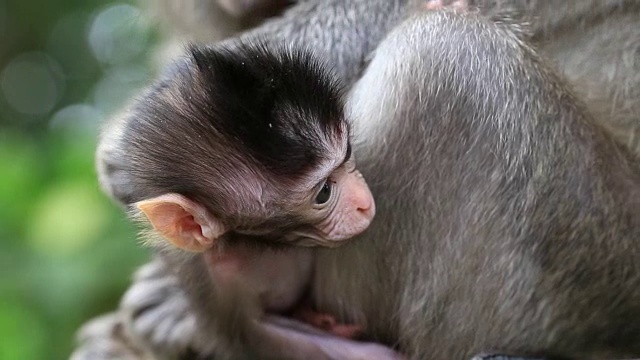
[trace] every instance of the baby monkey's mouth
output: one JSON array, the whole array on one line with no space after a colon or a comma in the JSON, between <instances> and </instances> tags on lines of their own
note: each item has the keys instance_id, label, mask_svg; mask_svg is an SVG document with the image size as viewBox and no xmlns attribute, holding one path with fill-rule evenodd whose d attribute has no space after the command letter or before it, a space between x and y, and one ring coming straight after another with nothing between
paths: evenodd
<instances>
[{"instance_id":1,"label":"baby monkey's mouth","mask_svg":"<svg viewBox=\"0 0 640 360\"><path fill-rule=\"evenodd\" d=\"M233 244L246 244L244 245L255 247L256 251L265 250L282 250L294 247L315 248L313 247L330 248L336 248L344 245L353 237L365 231L368 227L369 223L363 224L359 229L351 230L349 236L330 238L325 234L321 233L313 226L298 226L289 229L276 231L255 229L247 230L237 230L228 234L225 238L226 246Z\"/></svg>"},{"instance_id":2,"label":"baby monkey's mouth","mask_svg":"<svg viewBox=\"0 0 640 360\"><path fill-rule=\"evenodd\" d=\"M281 252L293 251L297 248L310 248L319 247L318 241L322 238L311 231L302 230L290 231L285 234L278 232L261 232L253 231L249 233L235 231L226 234L219 244L212 249L214 252L216 247L224 249L231 247L247 247L252 249L258 257L264 252L283 251ZM337 247L342 244L336 244Z\"/></svg>"}]
</instances>

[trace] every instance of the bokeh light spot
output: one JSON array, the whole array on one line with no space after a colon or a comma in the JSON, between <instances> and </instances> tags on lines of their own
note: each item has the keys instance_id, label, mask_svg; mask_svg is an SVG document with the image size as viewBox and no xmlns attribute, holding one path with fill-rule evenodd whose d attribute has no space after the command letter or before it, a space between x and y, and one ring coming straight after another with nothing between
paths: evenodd
<instances>
[{"instance_id":1,"label":"bokeh light spot","mask_svg":"<svg viewBox=\"0 0 640 360\"><path fill-rule=\"evenodd\" d=\"M150 33L146 22L139 9L131 5L125 4L118 4L107 8L99 13L94 19L89 30L88 38L90 46L94 54L99 61L106 64L113 64L125 62L138 55L148 47L148 43L150 39Z\"/></svg>"},{"instance_id":2,"label":"bokeh light spot","mask_svg":"<svg viewBox=\"0 0 640 360\"><path fill-rule=\"evenodd\" d=\"M48 32L48 40L45 48L48 54L56 58L64 70L69 82L68 83L67 91L74 95L79 91L85 93L85 89L80 90L74 87L82 84L96 77L100 74L99 64L89 47L87 40L87 34L89 27L90 15L84 11L74 11L61 18Z\"/></svg>"},{"instance_id":3,"label":"bokeh light spot","mask_svg":"<svg viewBox=\"0 0 640 360\"><path fill-rule=\"evenodd\" d=\"M52 110L63 93L64 83L64 78L59 64L47 54L39 52L34 52L19 55L9 62L0 76L0 85L7 102L17 111L24 114L35 115L46 114Z\"/></svg>"},{"instance_id":4,"label":"bokeh light spot","mask_svg":"<svg viewBox=\"0 0 640 360\"><path fill-rule=\"evenodd\" d=\"M103 119L102 113L92 106L87 104L72 104L56 112L54 116L51 118L50 125L51 129L65 132L74 135L95 137L97 135L100 124Z\"/></svg>"},{"instance_id":5,"label":"bokeh light spot","mask_svg":"<svg viewBox=\"0 0 640 360\"><path fill-rule=\"evenodd\" d=\"M106 114L112 113L120 108L129 101L148 83L150 76L149 70L141 66L114 66L106 72L96 85L93 91L94 103L97 109Z\"/></svg>"}]
</instances>

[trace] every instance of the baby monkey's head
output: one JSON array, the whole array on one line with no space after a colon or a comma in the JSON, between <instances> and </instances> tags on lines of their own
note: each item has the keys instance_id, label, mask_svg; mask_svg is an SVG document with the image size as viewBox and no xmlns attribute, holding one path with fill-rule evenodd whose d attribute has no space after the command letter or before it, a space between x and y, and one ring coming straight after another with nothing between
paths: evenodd
<instances>
[{"instance_id":1,"label":"baby monkey's head","mask_svg":"<svg viewBox=\"0 0 640 360\"><path fill-rule=\"evenodd\" d=\"M264 239L301 245L336 246L365 230L374 216L375 208L372 196L363 178L356 169L350 146L349 126L345 118L341 86L324 64L308 52L284 47L269 48L262 43L189 49L189 56L170 68L171 74L152 88L132 109L122 145L139 197L134 199L136 207L146 216L157 231L180 248L201 251L210 247L223 235L233 233L249 235Z\"/></svg>"}]
</instances>

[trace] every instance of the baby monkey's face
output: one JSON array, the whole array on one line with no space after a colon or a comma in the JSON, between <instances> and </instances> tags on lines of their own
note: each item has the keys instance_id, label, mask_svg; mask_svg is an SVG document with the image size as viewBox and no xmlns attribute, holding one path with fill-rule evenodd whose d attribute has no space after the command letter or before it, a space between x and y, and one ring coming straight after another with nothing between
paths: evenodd
<instances>
[{"instance_id":1,"label":"baby monkey's face","mask_svg":"<svg viewBox=\"0 0 640 360\"><path fill-rule=\"evenodd\" d=\"M364 231L370 224L375 214L375 205L373 197L362 175L355 167L355 160L348 145L334 147L332 156L327 157L319 166L315 167L302 179L273 187L274 182L261 183L259 191L245 189L244 201L254 203L253 209L262 208L261 214L236 214L234 222L215 215L203 204L176 193L167 194L137 203L137 207L143 212L157 231L179 248L192 251L204 251L216 245L217 241L226 234L232 233L253 236L282 245L336 247ZM265 202L265 197L271 200Z\"/></svg>"},{"instance_id":2,"label":"baby monkey's face","mask_svg":"<svg viewBox=\"0 0 640 360\"><path fill-rule=\"evenodd\" d=\"M350 146L349 125L345 115L342 87L324 64L309 52L247 44L239 47L194 48L180 74L182 81L163 82L148 100L141 102L141 107L149 107L149 116L133 117L138 136L130 139L134 158L144 162L146 186L161 195L143 200L135 204L161 236L180 248L192 251L204 251L218 244L222 238L232 240L228 233L252 236L261 241L292 245L334 247L364 231L369 225L375 213L374 200L366 182L356 169Z\"/></svg>"},{"instance_id":3,"label":"baby monkey's face","mask_svg":"<svg viewBox=\"0 0 640 360\"><path fill-rule=\"evenodd\" d=\"M251 199L245 198L247 206L229 224L235 233L259 237L275 244L286 244L302 246L313 246L334 247L339 246L349 239L363 232L370 224L375 214L375 202L362 174L358 171L348 138L348 131L344 129L323 140L323 158L309 165L304 172L295 176L283 174L267 176L263 174L250 188L245 188L240 192L251 195Z\"/></svg>"},{"instance_id":4,"label":"baby monkey's face","mask_svg":"<svg viewBox=\"0 0 640 360\"><path fill-rule=\"evenodd\" d=\"M370 224L375 214L375 202L363 176L356 168L356 163L351 151L351 145L335 148L331 161L327 161L310 176L311 181L315 181L315 185L307 187L306 195L300 189L296 193L302 193L301 200L296 210L298 217L303 225L285 235L285 240L300 245L332 247L339 246L345 241L363 232Z\"/></svg>"}]
</instances>

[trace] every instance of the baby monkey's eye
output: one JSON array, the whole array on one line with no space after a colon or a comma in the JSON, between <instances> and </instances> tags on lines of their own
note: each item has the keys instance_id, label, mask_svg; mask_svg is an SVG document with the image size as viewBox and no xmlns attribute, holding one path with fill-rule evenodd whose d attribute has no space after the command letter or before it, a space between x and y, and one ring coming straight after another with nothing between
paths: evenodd
<instances>
[{"instance_id":1,"label":"baby monkey's eye","mask_svg":"<svg viewBox=\"0 0 640 360\"><path fill-rule=\"evenodd\" d=\"M331 196L332 186L331 181L327 180L322 187L315 199L315 203L320 205L325 203L329 200Z\"/></svg>"}]
</instances>

